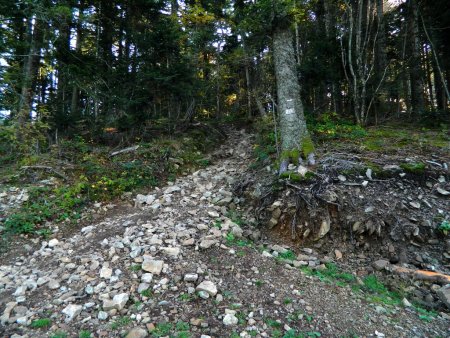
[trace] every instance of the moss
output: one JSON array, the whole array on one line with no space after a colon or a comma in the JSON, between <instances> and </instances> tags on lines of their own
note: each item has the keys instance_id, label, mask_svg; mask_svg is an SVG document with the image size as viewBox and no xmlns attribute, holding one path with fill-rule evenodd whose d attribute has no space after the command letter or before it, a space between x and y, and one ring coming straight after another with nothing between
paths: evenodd
<instances>
[{"instance_id":1,"label":"moss","mask_svg":"<svg viewBox=\"0 0 450 338\"><path fill-rule=\"evenodd\" d=\"M309 181L315 177L315 174L312 172L307 172L304 177L298 173L294 172L287 171L287 172L281 174L280 177L282 179L288 179L292 182L305 182Z\"/></svg>"},{"instance_id":2,"label":"moss","mask_svg":"<svg viewBox=\"0 0 450 338\"><path fill-rule=\"evenodd\" d=\"M289 160L292 163L296 165L298 165L298 163L300 156L300 151L297 149L294 149L290 150L284 150L281 155L280 159L281 161L285 160Z\"/></svg>"},{"instance_id":3,"label":"moss","mask_svg":"<svg viewBox=\"0 0 450 338\"><path fill-rule=\"evenodd\" d=\"M301 158L302 154L304 158L307 159L309 155L315 151L314 145L309 135L308 135L304 137L303 136L301 143L301 150L297 149L284 150L281 155L280 160L282 161L287 159L292 163L296 165L300 164L299 163L299 159Z\"/></svg>"},{"instance_id":4,"label":"moss","mask_svg":"<svg viewBox=\"0 0 450 338\"><path fill-rule=\"evenodd\" d=\"M404 163L399 166L405 171L405 172L413 174L422 174L425 172L426 166L424 163Z\"/></svg>"},{"instance_id":5,"label":"moss","mask_svg":"<svg viewBox=\"0 0 450 338\"><path fill-rule=\"evenodd\" d=\"M315 150L314 145L309 135L308 135L304 137L302 141L302 153L305 158L306 159L312 152L313 154Z\"/></svg>"}]
</instances>

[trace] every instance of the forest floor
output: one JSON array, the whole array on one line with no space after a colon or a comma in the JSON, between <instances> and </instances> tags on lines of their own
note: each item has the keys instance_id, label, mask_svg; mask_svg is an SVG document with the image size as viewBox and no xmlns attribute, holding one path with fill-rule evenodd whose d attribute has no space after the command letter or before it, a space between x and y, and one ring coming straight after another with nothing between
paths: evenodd
<instances>
[{"instance_id":1,"label":"forest floor","mask_svg":"<svg viewBox=\"0 0 450 338\"><path fill-rule=\"evenodd\" d=\"M414 226L405 240L401 234L393 244L403 243L409 250L391 249L387 236L359 238L356 244L339 228L331 228L326 236L307 245L287 235L282 221L272 229L258 227L258 196L233 193L252 177L254 186L263 185L265 168L249 170L255 139L244 131L231 130L225 143L208 157L209 166L182 176L143 195L135 196L135 206L123 201L96 205L98 217L80 227L62 228L48 239L21 240L0 258L0 336L17 337L289 337L444 337L450 336L449 313L445 306L445 277L448 272L448 237L436 235L440 229L429 230L420 240ZM404 144L401 160L392 143L379 137L361 153L361 146L347 145L342 150L347 157L339 159L355 163L348 156L364 156L370 152L373 171L380 166L403 163L404 157L421 156L421 161L431 161L433 184L428 188L425 173L413 163L382 182L355 172L353 167L332 177L338 196L365 196L361 200L374 200L377 215L398 212L385 196L396 196L401 211L410 214L409 222L414 225L434 213L441 216L435 223L448 217L450 207L447 192L448 172L442 164L448 161L448 153L440 146L434 155L425 148L408 155L408 143ZM404 273L404 278L394 277L396 265L414 271L420 268L442 272L441 278L425 281ZM296 188L282 190L265 208L273 212L278 201L288 204ZM318 150L321 168L339 153L335 145L331 151L325 143ZM361 220L362 227L353 227L359 221L356 217L349 221L358 236L371 231L373 225L367 219ZM387 227L372 231L390 235L391 224L379 222ZM364 191L363 181L368 181L369 189ZM351 209L343 217L358 213Z\"/></svg>"}]
</instances>

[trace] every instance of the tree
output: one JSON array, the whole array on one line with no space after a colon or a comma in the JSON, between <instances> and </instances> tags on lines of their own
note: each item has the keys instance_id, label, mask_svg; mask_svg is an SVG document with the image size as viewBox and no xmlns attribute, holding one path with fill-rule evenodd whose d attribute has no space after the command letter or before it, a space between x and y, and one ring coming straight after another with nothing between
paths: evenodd
<instances>
[{"instance_id":1,"label":"tree","mask_svg":"<svg viewBox=\"0 0 450 338\"><path fill-rule=\"evenodd\" d=\"M292 9L291 4L286 4L279 1L273 1L274 16L272 37L273 41L273 54L275 69L275 74L277 85L277 96L281 143L280 175L287 171L289 162L297 164L302 163L302 157L306 159L312 164L314 163L314 148L306 124L302 101L300 95L301 90L298 78L294 48L293 44L294 38L292 31L290 13Z\"/></svg>"}]
</instances>

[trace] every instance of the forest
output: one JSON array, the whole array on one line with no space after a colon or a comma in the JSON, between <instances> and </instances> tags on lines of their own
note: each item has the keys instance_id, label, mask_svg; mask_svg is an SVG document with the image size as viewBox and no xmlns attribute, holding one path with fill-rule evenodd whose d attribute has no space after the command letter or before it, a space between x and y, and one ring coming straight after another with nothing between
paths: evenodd
<instances>
[{"instance_id":1,"label":"forest","mask_svg":"<svg viewBox=\"0 0 450 338\"><path fill-rule=\"evenodd\" d=\"M0 0L0 337L93 338L97 337L166 338L449 337L450 301L450 0Z\"/></svg>"},{"instance_id":2,"label":"forest","mask_svg":"<svg viewBox=\"0 0 450 338\"><path fill-rule=\"evenodd\" d=\"M449 39L450 9L447 1L320 0L198 1L167 1L145 0L111 1L68 0L64 1L4 1L0 3L1 29L0 108L3 124L1 133L3 154L15 147L19 152L44 151L57 142L58 137L81 135L99 140L114 132L125 132L129 135L143 135L159 121L174 125L200 119L231 120L237 118L252 118L276 112L277 92L274 67L273 46L277 30L283 29L290 32L282 43L293 45L303 107L309 119L314 120L325 114L333 114L362 126L393 120L448 122L450 57Z\"/></svg>"}]
</instances>

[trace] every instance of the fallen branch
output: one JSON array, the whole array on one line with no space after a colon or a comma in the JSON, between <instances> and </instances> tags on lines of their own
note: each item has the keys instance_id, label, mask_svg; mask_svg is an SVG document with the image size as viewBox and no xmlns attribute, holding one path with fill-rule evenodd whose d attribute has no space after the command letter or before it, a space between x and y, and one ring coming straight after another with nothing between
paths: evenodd
<instances>
[{"instance_id":1,"label":"fallen branch","mask_svg":"<svg viewBox=\"0 0 450 338\"><path fill-rule=\"evenodd\" d=\"M65 181L69 180L68 179L65 175L53 168L48 166L41 166L37 165L35 166L23 166L22 165L21 170L25 171L30 170L42 170L50 172L57 176L61 178Z\"/></svg>"},{"instance_id":2,"label":"fallen branch","mask_svg":"<svg viewBox=\"0 0 450 338\"><path fill-rule=\"evenodd\" d=\"M110 153L110 157L112 157L121 154L133 152L137 150L137 149L141 146L137 145L135 146L134 146L126 148Z\"/></svg>"}]
</instances>

